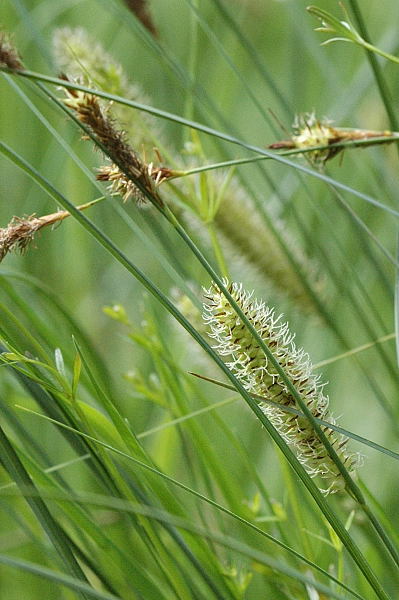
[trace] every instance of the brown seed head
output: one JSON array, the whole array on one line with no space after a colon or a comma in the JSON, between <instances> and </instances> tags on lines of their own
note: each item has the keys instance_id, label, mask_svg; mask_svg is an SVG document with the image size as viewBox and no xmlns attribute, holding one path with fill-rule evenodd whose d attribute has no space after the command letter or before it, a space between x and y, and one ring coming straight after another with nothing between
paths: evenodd
<instances>
[{"instance_id":1,"label":"brown seed head","mask_svg":"<svg viewBox=\"0 0 399 600\"><path fill-rule=\"evenodd\" d=\"M33 239L36 232L44 227L52 225L62 221L70 216L69 211L59 211L39 217L33 215L23 218L14 216L6 228L0 229L0 262L11 251L18 250L22 253ZM92 201L76 207L77 209L82 211L93 205L96 201Z\"/></svg>"},{"instance_id":2,"label":"brown seed head","mask_svg":"<svg viewBox=\"0 0 399 600\"><path fill-rule=\"evenodd\" d=\"M1 31L0 36L0 66L5 66L13 70L23 70L23 65L19 55L17 51L11 42L10 37L7 33Z\"/></svg>"},{"instance_id":3,"label":"brown seed head","mask_svg":"<svg viewBox=\"0 0 399 600\"><path fill-rule=\"evenodd\" d=\"M22 253L33 239L34 235L43 225L41 219L37 218L33 215L25 218L14 217L6 228L0 229L0 263L10 251L16 250Z\"/></svg>"},{"instance_id":4,"label":"brown seed head","mask_svg":"<svg viewBox=\"0 0 399 600\"><path fill-rule=\"evenodd\" d=\"M97 97L92 94L76 90L66 90L67 97L63 103L73 110L81 122L88 126L97 139L104 147L107 155L116 163L110 167L106 167L100 172L101 180L119 181L119 185L127 189L121 193L125 198L133 195L144 202L146 198L145 189L161 207L162 201L157 192L154 179L151 175L151 165L145 164L127 142L123 131L118 130L111 119L101 106ZM136 193L133 193L133 188L136 188Z\"/></svg>"},{"instance_id":5,"label":"brown seed head","mask_svg":"<svg viewBox=\"0 0 399 600\"><path fill-rule=\"evenodd\" d=\"M111 182L108 188L111 194L120 195L123 199L124 203L133 197L139 205L146 202L146 197L138 187L130 180L126 176L119 168L116 164L111 164L100 167L96 176L97 180ZM159 185L172 176L173 171L165 167L153 168L152 162L148 165L146 165L148 177L152 179L156 186Z\"/></svg>"}]
</instances>

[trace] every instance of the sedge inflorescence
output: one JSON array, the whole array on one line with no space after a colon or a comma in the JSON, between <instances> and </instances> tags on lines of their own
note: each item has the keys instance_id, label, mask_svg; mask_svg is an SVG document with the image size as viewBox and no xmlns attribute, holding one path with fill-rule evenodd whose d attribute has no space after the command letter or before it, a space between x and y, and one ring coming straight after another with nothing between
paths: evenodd
<instances>
[{"instance_id":1,"label":"sedge inflorescence","mask_svg":"<svg viewBox=\"0 0 399 600\"><path fill-rule=\"evenodd\" d=\"M349 129L333 127L332 122L328 119L318 119L314 112L296 116L293 126L293 134L290 140L279 141L269 145L270 149L295 149L304 151L307 159L313 166L322 169L327 161L333 158L344 150L345 146L340 146L336 144L344 142L349 142L352 147L364 147L382 143L392 143L397 135L390 131L375 131L359 129Z\"/></svg>"},{"instance_id":2,"label":"sedge inflorescence","mask_svg":"<svg viewBox=\"0 0 399 600\"><path fill-rule=\"evenodd\" d=\"M270 404L258 399L259 404L266 416L293 451L310 476L322 478L326 486L321 489L326 494L343 489L345 485L342 475L307 418L300 415L290 413L278 408L275 403L284 407L300 409L282 378L268 359L251 332L238 316L217 285L213 283L210 289L205 291L206 300L204 318L210 330L209 336L217 341L215 348L220 355L229 357L227 365L248 392L274 402ZM252 294L244 290L241 284L224 281L228 291L271 352L314 417L335 425L335 420L328 412L328 398L323 391L324 385L320 381L320 376L313 373L313 367L308 354L301 348L297 348L294 343L294 335L290 333L288 323L281 322L281 315L277 317L273 308L266 307L265 303L252 298ZM358 464L358 455L346 452L347 438L324 425L321 428L344 466L351 473Z\"/></svg>"},{"instance_id":3,"label":"sedge inflorescence","mask_svg":"<svg viewBox=\"0 0 399 600\"><path fill-rule=\"evenodd\" d=\"M297 116L293 125L294 134L292 138L295 147L299 149L307 149L320 146L327 146L340 140L337 130L331 126L331 122L327 119L319 120L314 113L308 113L306 114ZM340 148L333 147L330 148L315 150L306 154L307 159L313 164L317 166L323 164L340 152Z\"/></svg>"},{"instance_id":4,"label":"sedge inflorescence","mask_svg":"<svg viewBox=\"0 0 399 600\"><path fill-rule=\"evenodd\" d=\"M65 89L66 97L63 101L66 106L75 112L78 119L89 128L114 164L103 167L97 179L110 181L115 191L115 182L119 182L119 190L125 200L133 196L140 203L146 203L146 191L158 205L163 205L156 188L156 179L152 165L147 165L130 146L126 139L124 132L117 128L95 95L78 90L70 89Z\"/></svg>"},{"instance_id":5,"label":"sedge inflorescence","mask_svg":"<svg viewBox=\"0 0 399 600\"><path fill-rule=\"evenodd\" d=\"M18 250L22 253L33 239L35 234L43 225L41 220L33 215L25 218L14 217L8 225L7 227L0 229L0 263L11 250Z\"/></svg>"},{"instance_id":6,"label":"sedge inflorescence","mask_svg":"<svg viewBox=\"0 0 399 600\"><path fill-rule=\"evenodd\" d=\"M12 43L10 36L4 32L0 32L0 65L5 66L11 70L22 70L23 66L22 62L17 50Z\"/></svg>"}]
</instances>

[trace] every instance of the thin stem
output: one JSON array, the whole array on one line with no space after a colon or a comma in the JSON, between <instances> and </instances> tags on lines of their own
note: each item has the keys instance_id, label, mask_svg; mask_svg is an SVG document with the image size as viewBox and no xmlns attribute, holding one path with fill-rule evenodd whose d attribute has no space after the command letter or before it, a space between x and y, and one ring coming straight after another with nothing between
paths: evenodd
<instances>
[{"instance_id":1,"label":"thin stem","mask_svg":"<svg viewBox=\"0 0 399 600\"><path fill-rule=\"evenodd\" d=\"M53 518L44 501L38 492L36 498L27 498L26 500L41 525L47 534L57 552L63 561L69 573L75 577L80 581L89 584L71 549L66 535L63 530ZM25 488L28 487L36 491L33 481L25 469L15 450L0 426L0 446L3 465L11 477L16 483L22 493ZM87 598L86 593L80 593L81 598Z\"/></svg>"},{"instance_id":2,"label":"thin stem","mask_svg":"<svg viewBox=\"0 0 399 600\"><path fill-rule=\"evenodd\" d=\"M374 46L367 48L367 56L379 89L380 95L386 109L392 129L397 130L399 129L399 121L396 115L396 109L393 104L392 97L387 85L380 66L374 53ZM370 39L365 22L358 4L357 0L348 0L361 35L367 45L371 44Z\"/></svg>"},{"instance_id":3,"label":"thin stem","mask_svg":"<svg viewBox=\"0 0 399 600\"><path fill-rule=\"evenodd\" d=\"M364 48L377 54L397 64L399 64L399 57L397 57L391 54L386 52L379 48L365 41L363 41L362 45Z\"/></svg>"},{"instance_id":4,"label":"thin stem","mask_svg":"<svg viewBox=\"0 0 399 600\"><path fill-rule=\"evenodd\" d=\"M132 107L176 123L192 128L225 141L232 143L266 157L272 158L276 161L298 170L332 185L337 188L347 192L399 218L399 212L379 202L370 196L352 188L328 176L310 168L300 164L291 162L282 155L245 142L231 135L217 130L197 122L188 120L171 113L111 94L57 78L25 70L14 71L4 67L0 66L0 70L14 75L36 80L71 89L82 91L87 93ZM135 184L140 188L139 182ZM70 112L66 112L71 116ZM399 126L395 128L399 130Z\"/></svg>"},{"instance_id":5,"label":"thin stem","mask_svg":"<svg viewBox=\"0 0 399 600\"><path fill-rule=\"evenodd\" d=\"M384 342L396 339L396 333L391 333L377 339L375 341L364 344L353 349L330 358L319 362L314 364L314 368L320 368L338 361L366 350L378 344L384 343Z\"/></svg>"},{"instance_id":6,"label":"thin stem","mask_svg":"<svg viewBox=\"0 0 399 600\"><path fill-rule=\"evenodd\" d=\"M399 453L393 451L343 428L323 420L315 417L316 422L320 425L331 430L335 431L360 443L364 444L393 458L399 461ZM262 396L252 393L251 394L252 397L260 401L276 407L284 412L292 414L301 417L305 416L302 412L292 407L283 405ZM189 372L191 375L224 388L234 391L234 387L230 385L209 377L193 372ZM225 400L214 406L217 408L233 401L232 399L230 400ZM191 414L195 415L197 412Z\"/></svg>"},{"instance_id":7,"label":"thin stem","mask_svg":"<svg viewBox=\"0 0 399 600\"><path fill-rule=\"evenodd\" d=\"M225 260L223 252L219 242L215 228L214 222L208 222L207 225L208 232L210 237L215 257L220 271L223 277L229 277L229 273L227 264Z\"/></svg>"}]
</instances>

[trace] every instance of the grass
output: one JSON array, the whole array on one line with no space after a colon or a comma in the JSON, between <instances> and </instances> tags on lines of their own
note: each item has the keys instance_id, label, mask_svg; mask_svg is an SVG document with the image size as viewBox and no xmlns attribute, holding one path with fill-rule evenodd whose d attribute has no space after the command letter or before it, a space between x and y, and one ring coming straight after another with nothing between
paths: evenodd
<instances>
[{"instance_id":1,"label":"grass","mask_svg":"<svg viewBox=\"0 0 399 600\"><path fill-rule=\"evenodd\" d=\"M388 58L398 53L395 36L396 2L347 2L348 16L364 42L320 45L325 39L303 2L152 1L138 19L124 2L32 2L4 2L2 22L22 56L23 66L1 71L0 216L5 254L0 265L1 407L1 461L0 596L5 598L234 599L393 599L398 594L397 443L397 360L395 342L397 128L395 121L396 65ZM213 280L260 358L288 398L282 417L304 423L316 440L317 453L329 455L339 484L337 494L322 494L323 482L308 475L293 444L268 419L257 387L218 354L202 320L202 287ZM321 409L315 410L283 359L266 340L257 320L223 278L241 283L288 320L297 345L308 351L330 398L330 411L347 437L349 450L365 456L355 474L333 443L335 426ZM113 112L113 129L123 128L136 153L125 161L113 134L100 134L75 106L79 92L94 93ZM270 150L269 145L289 138L295 114L312 113L335 120L314 143ZM117 166L113 189L96 179L96 170L107 163L104 154ZM338 136L341 127L381 132L379 137L346 141ZM318 8L340 18L340 9L320 0ZM51 215L35 234L33 216ZM57 48L54 55L51 38L62 26ZM54 224L59 208L71 215ZM59 80L60 71L81 80ZM67 107L60 86L70 89ZM76 207L92 203L85 213ZM87 31L75 37L78 25ZM12 243L25 250L13 253Z\"/></svg>"}]
</instances>

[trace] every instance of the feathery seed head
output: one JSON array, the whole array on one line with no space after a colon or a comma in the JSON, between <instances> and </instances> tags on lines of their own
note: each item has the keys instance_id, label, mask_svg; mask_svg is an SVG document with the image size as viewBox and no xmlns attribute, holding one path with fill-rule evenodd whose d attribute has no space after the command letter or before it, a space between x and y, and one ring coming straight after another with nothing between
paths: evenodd
<instances>
[{"instance_id":1,"label":"feathery seed head","mask_svg":"<svg viewBox=\"0 0 399 600\"><path fill-rule=\"evenodd\" d=\"M119 93L120 89L128 87L121 67L102 47L94 38L90 37L86 31L80 27L74 28L64 27L56 30L53 36L53 51L55 60L58 67L61 71L66 72L74 78L78 78L82 77L86 84L90 80L94 81L102 89L106 88L109 93Z\"/></svg>"},{"instance_id":2,"label":"feathery seed head","mask_svg":"<svg viewBox=\"0 0 399 600\"><path fill-rule=\"evenodd\" d=\"M300 409L281 377L267 358L249 330L237 315L215 283L205 293L206 300L204 318L210 329L209 335L217 342L215 349L223 356L229 357L227 364L237 378L249 392L287 407ZM314 417L324 420L334 425L335 421L328 413L328 397L323 394L324 385L320 381L320 377L314 374L309 355L301 348L296 348L287 323L282 322L273 309L258 301L239 284L224 282L232 296L274 356ZM320 440L307 418L280 410L276 406L260 401L260 407L283 438L291 447L310 476L324 479L328 487L322 490L325 494L341 490L345 485L342 475ZM324 426L322 429L347 470L352 471L358 462L358 456L346 452L347 439Z\"/></svg>"}]
</instances>

